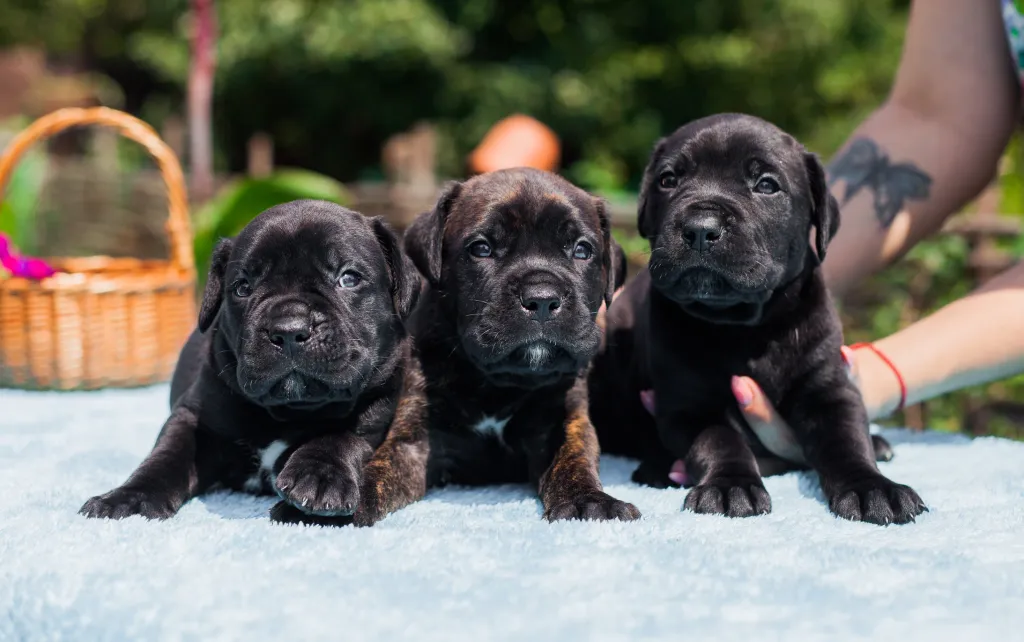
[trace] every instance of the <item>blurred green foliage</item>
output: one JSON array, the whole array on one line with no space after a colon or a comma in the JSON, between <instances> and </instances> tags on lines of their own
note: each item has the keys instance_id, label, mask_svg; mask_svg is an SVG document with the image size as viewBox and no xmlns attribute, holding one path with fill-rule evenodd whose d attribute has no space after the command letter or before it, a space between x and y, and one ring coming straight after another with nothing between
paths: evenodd
<instances>
[{"instance_id":1,"label":"blurred green foliage","mask_svg":"<svg viewBox=\"0 0 1024 642\"><path fill-rule=\"evenodd\" d=\"M310 168L346 181L377 172L381 145L386 137L426 118L436 123L442 134L442 168L446 174L462 174L464 157L494 122L514 111L533 115L554 128L563 139L566 173L587 187L609 192L635 186L654 139L690 119L718 111L745 111L769 118L827 155L839 145L853 125L883 98L899 56L908 0L652 0L638 4L604 0L344 0L223 0L216 3L220 29L215 107L219 168L239 171L244 165L245 141L255 130L272 134L282 164ZM40 43L56 55L105 73L122 86L126 108L156 122L182 104L188 65L188 0L0 0L0 44Z\"/></svg>"},{"instance_id":2,"label":"blurred green foliage","mask_svg":"<svg viewBox=\"0 0 1024 642\"><path fill-rule=\"evenodd\" d=\"M20 252L30 255L36 252L36 217L38 201L46 170L46 157L40 150L32 148L25 153L14 170L0 197L0 233L5 234ZM28 123L23 119L19 118L2 124L0 131L18 131Z\"/></svg>"}]
</instances>

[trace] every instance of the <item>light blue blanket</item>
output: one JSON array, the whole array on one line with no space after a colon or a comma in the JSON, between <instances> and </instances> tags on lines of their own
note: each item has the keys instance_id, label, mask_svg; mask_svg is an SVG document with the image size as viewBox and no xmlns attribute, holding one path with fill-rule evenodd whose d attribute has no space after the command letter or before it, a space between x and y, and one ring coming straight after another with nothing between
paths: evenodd
<instances>
[{"instance_id":1,"label":"light blue blanket","mask_svg":"<svg viewBox=\"0 0 1024 642\"><path fill-rule=\"evenodd\" d=\"M167 411L167 388L162 386L138 391L68 394L0 392L0 641L25 640L499 640L725 640L766 642L772 640L1024 640L1024 443L888 431L898 456L882 469L893 478L914 486L932 509L913 525L885 528L836 520L827 512L814 477L796 473L766 481L775 507L771 516L736 520L680 512L685 490L649 490L628 483L632 462L606 457L601 474L610 493L636 504L645 516L637 523L544 523L538 502L524 487L437 491L371 529L328 529L272 525L265 516L272 499L219 493L187 504L176 518L160 523L134 518L119 522L86 520L75 513L86 499L120 484L150 448Z\"/></svg>"}]
</instances>

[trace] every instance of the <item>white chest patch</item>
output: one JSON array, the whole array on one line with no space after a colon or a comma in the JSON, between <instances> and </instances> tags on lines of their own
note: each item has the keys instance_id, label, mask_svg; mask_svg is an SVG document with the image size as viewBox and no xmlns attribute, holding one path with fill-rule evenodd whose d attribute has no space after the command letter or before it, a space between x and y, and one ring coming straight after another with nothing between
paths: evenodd
<instances>
[{"instance_id":1,"label":"white chest patch","mask_svg":"<svg viewBox=\"0 0 1024 642\"><path fill-rule=\"evenodd\" d=\"M259 463L259 468L244 482L244 487L247 491L255 493L260 492L264 486L264 480L269 480L272 484L274 477L274 467L277 461L280 457L288 448L289 444L282 440L275 440L266 447L257 451L257 456Z\"/></svg>"},{"instance_id":2,"label":"white chest patch","mask_svg":"<svg viewBox=\"0 0 1024 642\"><path fill-rule=\"evenodd\" d=\"M536 344L529 347L526 352L526 358L531 368L535 370L539 368L546 361L549 352L548 348L542 344Z\"/></svg>"},{"instance_id":3,"label":"white chest patch","mask_svg":"<svg viewBox=\"0 0 1024 642\"><path fill-rule=\"evenodd\" d=\"M473 430L478 434L485 436L491 436L495 437L500 441L504 442L503 435L503 431L509 420L509 418L498 419L494 417L485 416L473 426Z\"/></svg>"}]
</instances>

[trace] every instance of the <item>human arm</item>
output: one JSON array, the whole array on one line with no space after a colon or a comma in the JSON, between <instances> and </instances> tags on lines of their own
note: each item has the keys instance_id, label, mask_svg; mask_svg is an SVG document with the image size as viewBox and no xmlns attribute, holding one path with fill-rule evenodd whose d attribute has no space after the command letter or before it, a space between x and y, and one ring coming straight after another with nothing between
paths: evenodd
<instances>
[{"instance_id":1,"label":"human arm","mask_svg":"<svg viewBox=\"0 0 1024 642\"><path fill-rule=\"evenodd\" d=\"M917 242L938 230L946 219L977 195L993 177L999 159L1011 135L1018 112L1019 89L1003 29L1000 2L968 0L917 0L912 4L901 61L889 97L850 137L827 168L832 191L841 204L842 224L824 263L825 278L832 292L840 297L854 284L903 255Z\"/></svg>"},{"instance_id":2,"label":"human arm","mask_svg":"<svg viewBox=\"0 0 1024 642\"><path fill-rule=\"evenodd\" d=\"M907 386L907 404L913 404L963 388L1001 379L1024 371L1024 262L1001 274L968 296L953 302L921 320L896 333L874 343L875 347L890 359L899 371ZM891 368L871 351L859 350L854 353L853 364L870 416L876 418L887 416L896 410L900 399L899 383Z\"/></svg>"}]
</instances>

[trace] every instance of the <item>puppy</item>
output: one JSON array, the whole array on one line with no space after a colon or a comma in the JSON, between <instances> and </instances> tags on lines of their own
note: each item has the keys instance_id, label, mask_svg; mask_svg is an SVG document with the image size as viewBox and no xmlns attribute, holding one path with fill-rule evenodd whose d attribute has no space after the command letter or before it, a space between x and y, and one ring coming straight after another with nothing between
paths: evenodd
<instances>
[{"instance_id":1,"label":"puppy","mask_svg":"<svg viewBox=\"0 0 1024 642\"><path fill-rule=\"evenodd\" d=\"M224 239L215 247L196 329L183 349L171 385L171 413L151 453L122 486L86 502L80 512L89 517L123 518L132 515L161 519L173 516L187 500L218 486L253 493L276 493L283 500L272 509L272 518L297 522L306 513L317 516L357 515L364 522L376 521L390 508L360 499L363 482L374 487L388 471L372 465L376 477L364 480L364 470L376 448L387 454L405 438L406 427L424 423L414 418L420 409L418 370L409 361L411 343L403 324L418 296L420 278L401 252L398 239L385 224L328 202L297 201L270 208L256 217L234 240ZM404 492L421 496L425 480L403 479L404 488L393 492L392 501L401 501ZM405 417L389 432L396 411Z\"/></svg>"},{"instance_id":2,"label":"puppy","mask_svg":"<svg viewBox=\"0 0 1024 642\"><path fill-rule=\"evenodd\" d=\"M614 287L614 267L620 264L603 202L554 175L529 168L492 172L446 187L434 210L420 216L405 234L405 249L428 283L410 323L426 381L429 423L428 485L530 482L538 488L546 519L637 519L637 508L603 493L598 473L598 443L589 417L585 374L602 338L595 318L604 301L609 301Z\"/></svg>"},{"instance_id":3,"label":"puppy","mask_svg":"<svg viewBox=\"0 0 1024 642\"><path fill-rule=\"evenodd\" d=\"M841 360L842 332L818 265L839 225L838 205L827 189L824 171L817 158L779 128L751 116L725 114L694 121L657 144L643 178L639 203L639 231L651 244L649 269L630 282L608 311L606 346L591 372L591 409L604 449L643 459L634 480L664 487L672 460L683 458L694 486L685 499L685 507L696 512L743 516L768 513L772 506L757 462L811 467L817 472L831 510L840 517L880 524L911 522L926 508L913 489L890 481L877 468L864 405ZM794 440L758 439L745 423L729 387L733 375L746 375L755 379L793 430ZM642 407L640 391L653 388L657 404L654 418ZM812 229L817 253L809 248Z\"/></svg>"}]
</instances>

